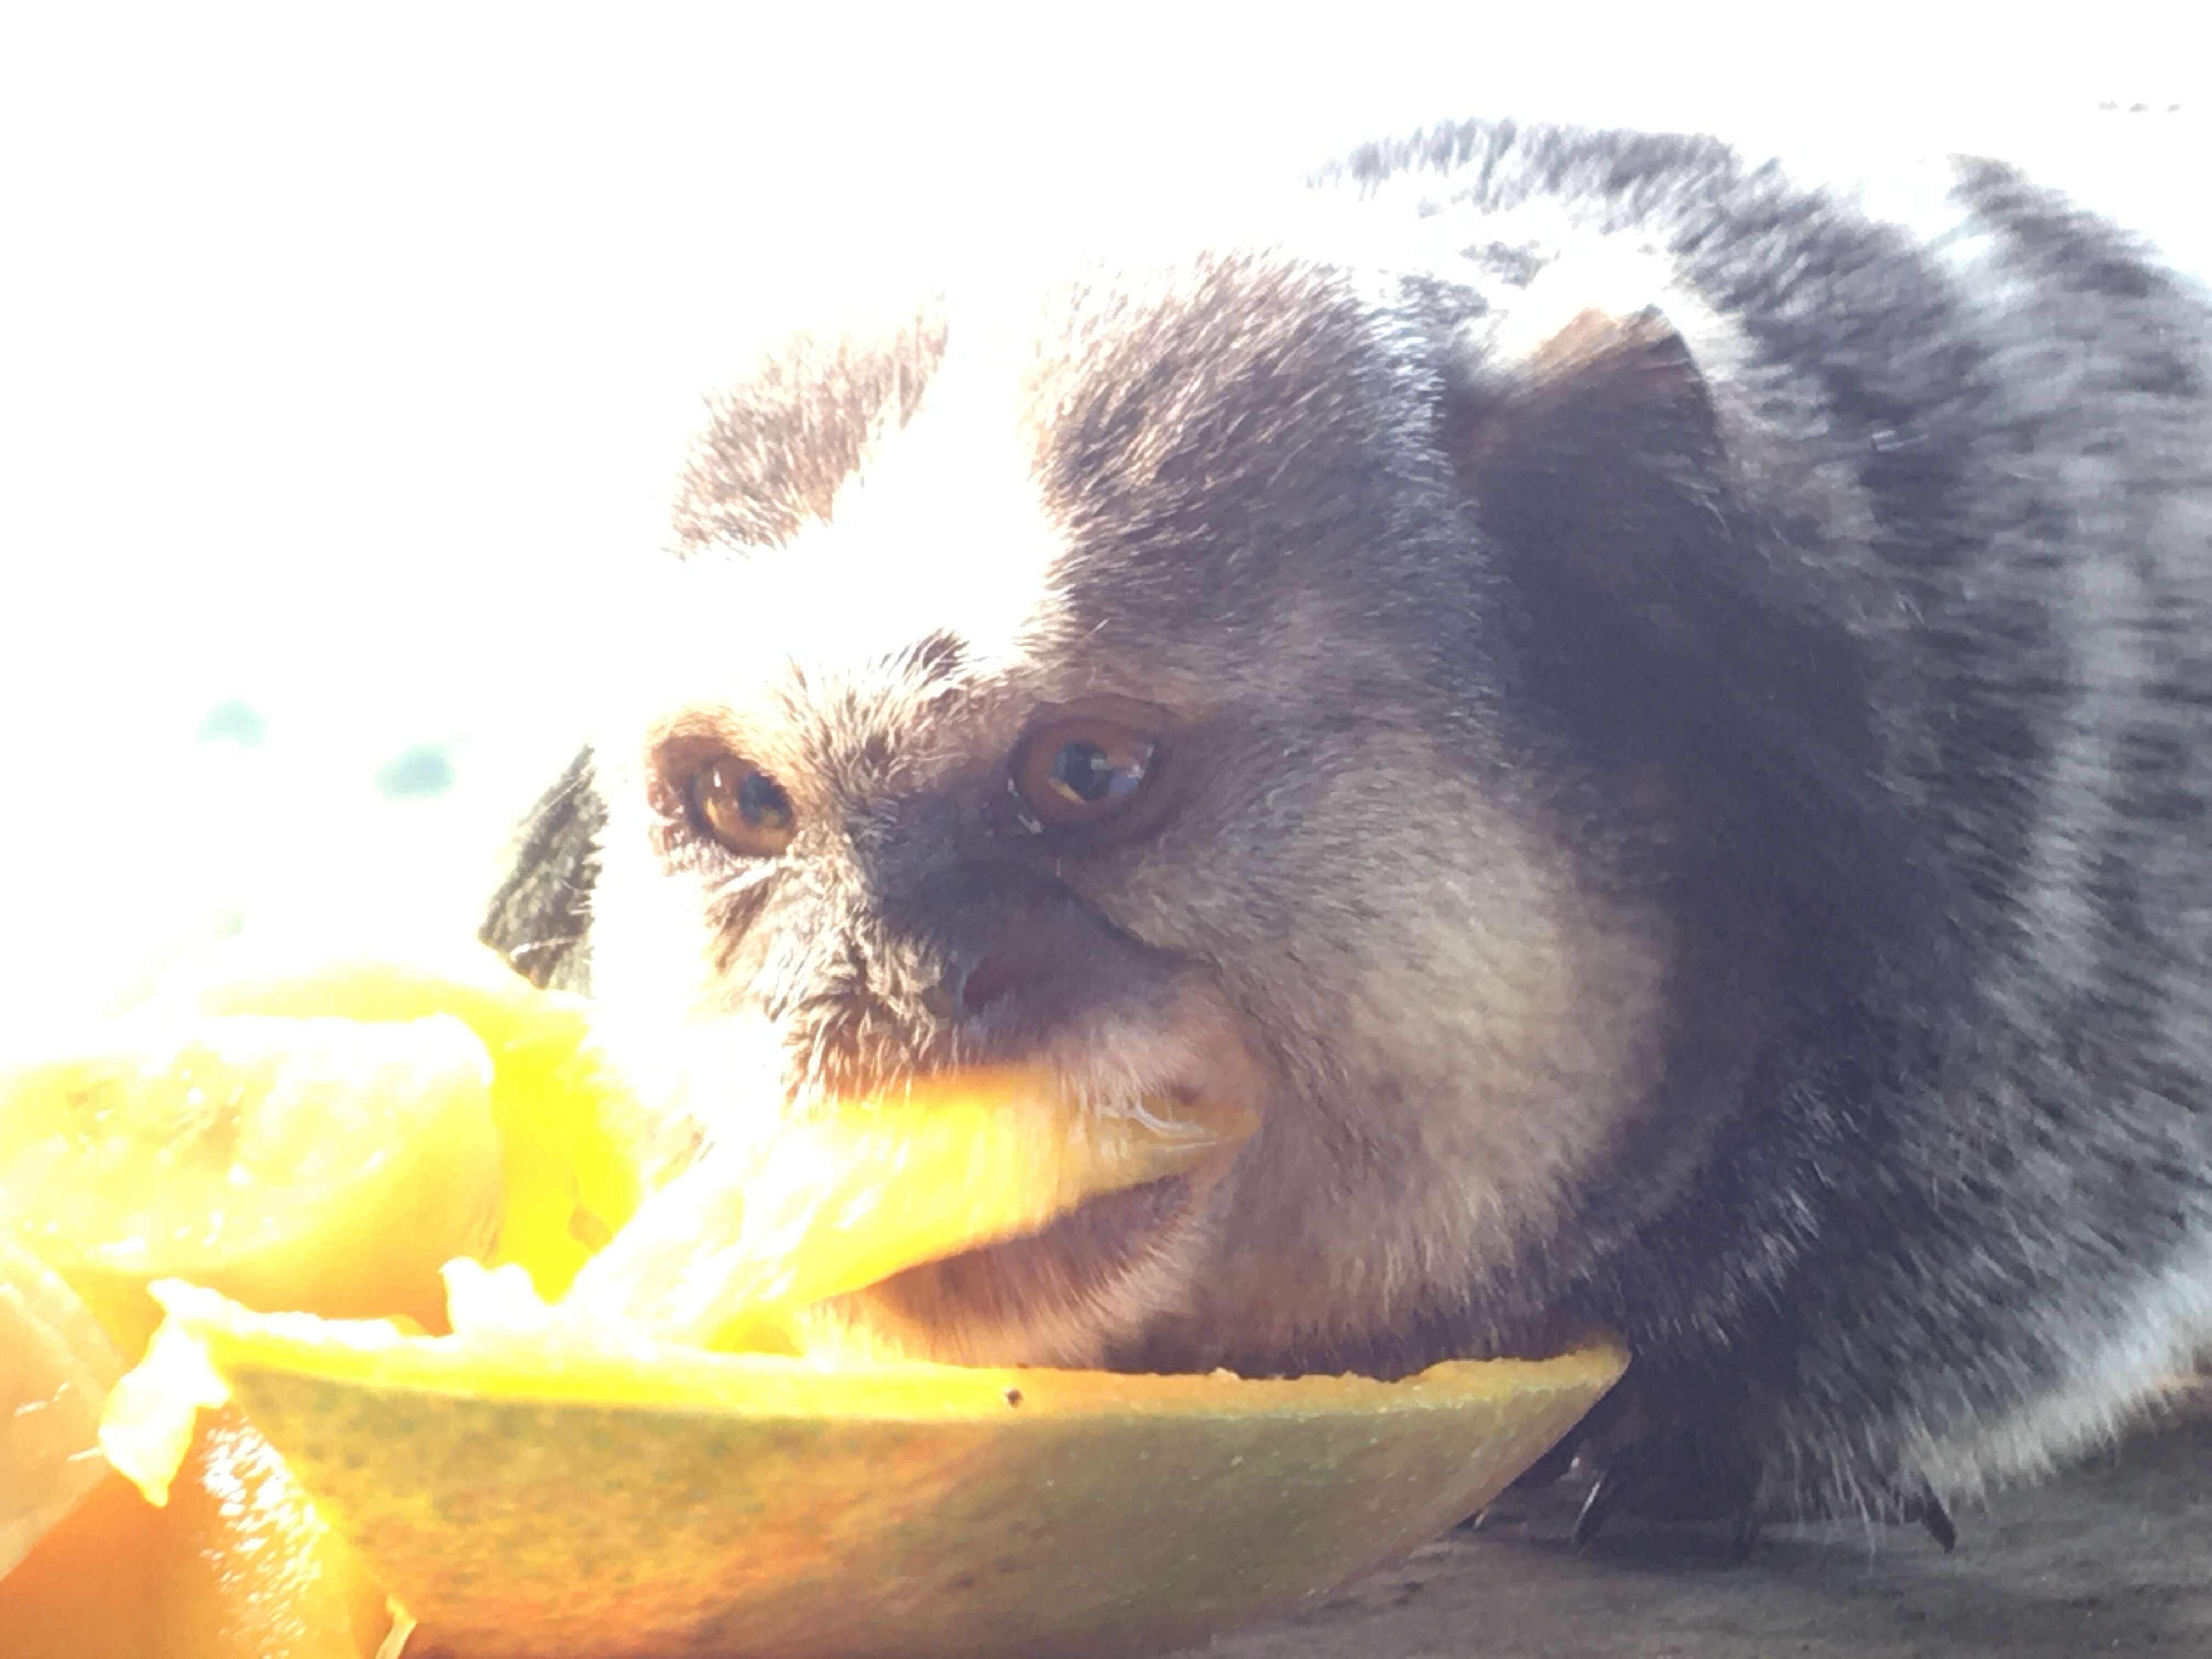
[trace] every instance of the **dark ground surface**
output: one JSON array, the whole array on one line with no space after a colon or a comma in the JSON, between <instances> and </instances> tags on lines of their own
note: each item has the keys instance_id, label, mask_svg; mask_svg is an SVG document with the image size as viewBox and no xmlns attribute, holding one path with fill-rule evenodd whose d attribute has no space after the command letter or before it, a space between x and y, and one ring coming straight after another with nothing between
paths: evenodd
<instances>
[{"instance_id":1,"label":"dark ground surface","mask_svg":"<svg viewBox=\"0 0 2212 1659\"><path fill-rule=\"evenodd\" d=\"M1984 1510L1958 1514L1958 1548L1948 1557L1919 1529L1834 1525L1769 1529L1749 1563L1735 1566L1718 1528L1653 1528L1617 1519L1597 1545L1578 1554L1566 1545L1575 1494L1561 1488L1503 1499L1479 1530L1462 1530L1308 1612L1216 1642L1206 1659L1420 1659L1486 1656L1499 1659L1918 1659L1987 1654L2034 1659L2103 1653L2212 1656L2212 1422L2202 1419L2143 1436L2040 1487L1998 1494Z\"/></svg>"}]
</instances>

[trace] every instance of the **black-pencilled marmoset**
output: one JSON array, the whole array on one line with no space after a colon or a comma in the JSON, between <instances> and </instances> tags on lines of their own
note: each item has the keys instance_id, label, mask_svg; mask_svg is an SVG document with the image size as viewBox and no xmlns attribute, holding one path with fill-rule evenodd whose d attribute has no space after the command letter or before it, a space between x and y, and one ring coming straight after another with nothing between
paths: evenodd
<instances>
[{"instance_id":1,"label":"black-pencilled marmoset","mask_svg":"<svg viewBox=\"0 0 2212 1659\"><path fill-rule=\"evenodd\" d=\"M541 807L487 931L522 966L678 1030L696 1118L757 1103L765 1065L790 1106L974 1060L1042 1060L1105 1110L1180 1091L1246 1099L1263 1126L1224 1174L1097 1201L1040 1236L913 1271L838 1310L858 1333L946 1358L1181 1369L1405 1370L1443 1356L1528 1352L1601 1326L1633 1349L1631 1383L1587 1441L1617 1498L1663 1512L1923 1514L2106 1434L2212 1328L2212 371L2204 301L2113 229L1997 164L1959 163L1938 228L1889 222L1705 141L1474 124L1365 151L1315 181L1339 246L1236 243L1172 259L1087 263L1011 301L927 300L892 325L795 340L717 402L678 505L683 631Z\"/></svg>"}]
</instances>

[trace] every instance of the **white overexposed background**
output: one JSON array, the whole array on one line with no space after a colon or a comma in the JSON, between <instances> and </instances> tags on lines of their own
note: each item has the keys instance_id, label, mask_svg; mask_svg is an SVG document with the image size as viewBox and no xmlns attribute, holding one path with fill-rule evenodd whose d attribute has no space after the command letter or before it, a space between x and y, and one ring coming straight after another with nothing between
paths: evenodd
<instances>
[{"instance_id":1,"label":"white overexposed background","mask_svg":"<svg viewBox=\"0 0 2212 1659\"><path fill-rule=\"evenodd\" d=\"M700 398L778 310L924 246L1016 247L1044 221L1295 174L1356 142L1475 112L1722 131L1856 163L1874 152L1957 144L2019 153L2207 260L2206 27L2193 8L1867 6L801 8L17 6L0 18L0 732L5 759L0 1018L112 1005L164 955L246 925L470 932L507 823L571 749L592 682L586 641L596 598L663 544L667 495ZM668 650L757 650L732 618L669 617Z\"/></svg>"}]
</instances>

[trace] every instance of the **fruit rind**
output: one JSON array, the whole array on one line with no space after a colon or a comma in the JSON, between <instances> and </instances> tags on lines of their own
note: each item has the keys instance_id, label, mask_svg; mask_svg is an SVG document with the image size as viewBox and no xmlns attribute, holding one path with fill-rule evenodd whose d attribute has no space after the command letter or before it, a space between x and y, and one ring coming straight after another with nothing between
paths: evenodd
<instances>
[{"instance_id":1,"label":"fruit rind","mask_svg":"<svg viewBox=\"0 0 2212 1659\"><path fill-rule=\"evenodd\" d=\"M1033 1419L1040 1412L1237 1416L1259 1412L1448 1409L1470 1397L1534 1388L1603 1390L1626 1362L1619 1348L1601 1343L1548 1358L1446 1361L1402 1380L1385 1381L1352 1375L1246 1379L1228 1374L1139 1374L1007 1367L953 1367L918 1361L843 1365L781 1355L712 1352L593 1324L580 1328L557 1352L539 1344L406 1334L386 1322L331 1322L299 1315L260 1315L200 1287L173 1283L156 1292L173 1319L201 1342L218 1373L287 1372L376 1389L500 1400L702 1410L736 1416L1013 1421L1005 1395L1014 1389Z\"/></svg>"},{"instance_id":2,"label":"fruit rind","mask_svg":"<svg viewBox=\"0 0 2212 1659\"><path fill-rule=\"evenodd\" d=\"M1263 1380L895 1365L826 1369L803 1361L651 1346L508 1371L477 1342L349 1331L336 1340L206 1302L177 1308L295 1473L438 1644L478 1656L774 1654L789 1659L897 1652L911 1659L1160 1652L1300 1603L1419 1543L1480 1505L1572 1425L1620 1373L1624 1357L1607 1347L1538 1361L1452 1362L1395 1383L1358 1378Z\"/></svg>"}]
</instances>

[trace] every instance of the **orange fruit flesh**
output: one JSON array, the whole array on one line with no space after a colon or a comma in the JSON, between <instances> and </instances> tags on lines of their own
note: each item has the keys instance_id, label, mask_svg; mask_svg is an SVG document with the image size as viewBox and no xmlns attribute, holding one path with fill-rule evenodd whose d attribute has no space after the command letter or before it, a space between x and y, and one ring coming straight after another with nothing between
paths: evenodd
<instances>
[{"instance_id":1,"label":"orange fruit flesh","mask_svg":"<svg viewBox=\"0 0 2212 1659\"><path fill-rule=\"evenodd\" d=\"M176 1527L168 1511L153 1507L126 1479L106 1473L83 1499L39 1539L27 1555L0 1581L0 1629L6 1630L10 1659L141 1659L163 1651L157 1626L155 1560L165 1554Z\"/></svg>"},{"instance_id":2,"label":"orange fruit flesh","mask_svg":"<svg viewBox=\"0 0 2212 1659\"><path fill-rule=\"evenodd\" d=\"M24 1656L113 1651L186 1656L374 1655L387 1626L380 1579L427 1619L432 1652L840 1652L1144 1651L1203 1636L1334 1582L1440 1529L1534 1458L1610 1384L1620 1358L1602 1350L1535 1365L1453 1366L1390 1386L1344 1378L1283 1383L889 1365L838 1370L795 1359L702 1352L699 1343L779 1340L793 1309L930 1258L1036 1228L1090 1194L1210 1167L1251 1127L1233 1112L1106 1118L1079 1112L1022 1073L963 1079L902 1104L842 1109L752 1148L722 1148L646 1201L645 1111L596 1048L584 1007L497 971L356 963L307 972L204 978L179 1001L217 1024L249 1014L305 1032L339 1018L387 1039L428 1016L458 1013L490 1057L496 1230L475 1252L517 1275L456 1273L453 1337L308 1316L421 1310L435 1282L413 1259L361 1307L304 1285L254 1294L307 1314L261 1316L190 1285L162 1289L176 1311L171 1346L211 1358L234 1402L189 1425L194 1391L153 1365L111 1401L108 1430L129 1433L181 1408L166 1463L190 1447L166 1510L108 1479L0 1579L0 1628ZM1160 1472L1190 1468L1205 1490L1162 1496Z\"/></svg>"},{"instance_id":3,"label":"orange fruit flesh","mask_svg":"<svg viewBox=\"0 0 2212 1659\"><path fill-rule=\"evenodd\" d=\"M245 1017L190 1021L125 1020L76 1035L0 1069L0 1228L37 1253L91 1303L124 1347L141 1346L157 1316L143 1287L156 1277L186 1276L262 1308L308 1307L345 1317L402 1313L429 1323L443 1317L436 1273L443 1261L489 1249L501 1212L500 1146L487 1102L491 1068L483 1045L462 1023L443 1015L398 1024Z\"/></svg>"},{"instance_id":4,"label":"orange fruit flesh","mask_svg":"<svg viewBox=\"0 0 2212 1659\"><path fill-rule=\"evenodd\" d=\"M303 961L236 942L174 975L163 994L167 1005L206 1016L253 1014L301 1018L333 1017L384 1024L444 1014L459 1018L473 1030L491 1056L490 1108L501 1149L505 1198L493 1261L521 1262L544 1297L559 1297L584 1261L629 1218L643 1194L647 1113L596 1042L588 1003L578 997L537 990L487 949L472 945L431 961L363 957Z\"/></svg>"},{"instance_id":5,"label":"orange fruit flesh","mask_svg":"<svg viewBox=\"0 0 2212 1659\"><path fill-rule=\"evenodd\" d=\"M67 1514L101 1478L97 1436L102 1401L121 1370L121 1359L82 1299L39 1259L0 1236L0 1576L7 1573L45 1532Z\"/></svg>"},{"instance_id":6,"label":"orange fruit flesh","mask_svg":"<svg viewBox=\"0 0 2212 1659\"><path fill-rule=\"evenodd\" d=\"M382 1584L317 1510L275 1451L235 1407L204 1418L165 1508L153 1507L125 1477L109 1474L0 1581L0 1648L12 1659L375 1659L393 1620Z\"/></svg>"},{"instance_id":7,"label":"orange fruit flesh","mask_svg":"<svg viewBox=\"0 0 2212 1659\"><path fill-rule=\"evenodd\" d=\"M0 1650L11 1658L373 1659L392 1626L387 1595L358 1556L322 1519L264 1438L234 1409L177 1421L161 1509L106 1467L92 1437L124 1359L136 1356L159 1311L144 1290L154 1273L189 1271L268 1305L441 1316L436 1267L455 1251L488 1246L499 1212L498 1147L487 1108L484 1047L458 1022L442 1018L375 1027L343 1019L131 1019L46 1041L41 1054L15 1054L0 1076L0 1327L29 1311L33 1340L0 1330L0 1375L63 1351L77 1358L37 1412L23 1401L0 1429L44 1436L49 1470L58 1425L74 1423L69 1492L41 1498L34 1481L7 1480L0 1526ZM58 1272L19 1241L50 1253Z\"/></svg>"}]
</instances>

